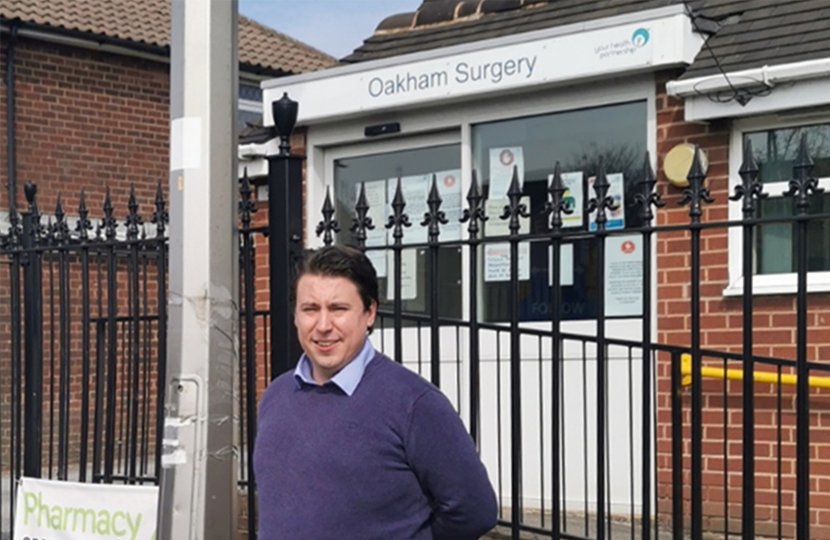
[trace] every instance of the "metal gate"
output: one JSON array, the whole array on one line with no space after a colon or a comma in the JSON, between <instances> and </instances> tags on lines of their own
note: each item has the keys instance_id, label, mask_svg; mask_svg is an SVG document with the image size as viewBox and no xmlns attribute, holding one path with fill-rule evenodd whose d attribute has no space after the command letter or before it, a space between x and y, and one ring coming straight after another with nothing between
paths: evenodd
<instances>
[{"instance_id":1,"label":"metal gate","mask_svg":"<svg viewBox=\"0 0 830 540\"><path fill-rule=\"evenodd\" d=\"M423 215L408 215L400 179L383 223L372 223L364 185L349 215L339 215L328 191L316 231L323 244L350 242L369 252L385 250L389 258L389 304L381 306L374 346L438 384L457 406L480 450L501 503L499 538L701 538L705 535L818 539L827 530L828 516L817 513L822 481L814 475L827 469L820 452L810 450L810 425L820 425L828 410L814 386L830 368L808 355L807 244L812 225L829 219L813 201L818 190L806 143L803 137L785 198L793 202L794 216L762 214L763 187L750 145L746 146L740 184L729 197L742 203L742 220L704 222L705 207L713 202L697 150L679 204L688 207L686 222L655 225L655 209L662 206L649 156L645 156L637 190L625 194L637 213L637 225L621 231L605 227L616 205L602 161L593 164L595 180L582 212L595 214L592 227L565 229L562 221L572 211L559 167L552 164L546 204L541 209L526 206L516 173L499 215L485 215L487 193L473 177L461 219L467 231L462 241L442 241L441 230L448 223L434 176ZM772 222L792 226L797 283L793 301L794 358L774 358L753 354L753 256L759 228ZM742 232L744 280L736 331L743 335L740 349L717 350L702 348L710 308L700 299L708 281L705 277L708 232L735 228ZM688 329L682 344L660 343L654 331L658 314L653 293L659 274L655 245L667 236L688 262L688 282L681 300L688 312ZM594 333L566 332L560 306L562 247L577 243L590 251L593 263L590 285L596 289ZM620 313L607 314L608 274L624 271L611 263L612 250L636 249L640 253L628 284L642 295L638 310L622 319L642 322L626 335L611 335L606 328ZM527 243L550 252L549 323L526 325L519 314L528 292L520 274L520 252ZM480 289L487 247L499 244L508 268L501 321L483 322ZM448 316L439 296L440 260L447 249L460 253L467 279L466 317ZM428 297L421 313L405 310L402 299L402 270L407 250L416 250ZM389 246L367 247L367 232L377 227L389 230ZM503 220L507 233L494 237L481 234L487 220ZM543 232L521 233L521 220L531 217L545 223ZM405 244L407 232L426 227L426 243ZM249 330L254 318L268 314L247 308ZM293 366L295 356L284 356L278 365ZM762 413L774 427L756 426ZM757 452L762 451L766 461L757 466ZM290 305L271 307L289 311Z\"/></svg>"},{"instance_id":2,"label":"metal gate","mask_svg":"<svg viewBox=\"0 0 830 540\"><path fill-rule=\"evenodd\" d=\"M0 237L0 324L0 472L0 530L4 537L11 532L16 480L22 476L86 482L139 484L159 482L160 427L165 371L167 241L165 237L167 215L161 189L157 191L154 211L146 224L140 216L134 190L118 195L127 201L126 208L115 210L109 190L94 196L101 205L90 212L84 191L76 195L72 219L66 213L59 194L52 214L42 215L37 203L37 187L30 183L24 187L29 210L9 215L10 229Z\"/></svg>"},{"instance_id":3,"label":"metal gate","mask_svg":"<svg viewBox=\"0 0 830 540\"><path fill-rule=\"evenodd\" d=\"M743 220L703 222L704 208L711 201L699 160L695 160L681 202L688 207L688 222L654 225L654 208L661 206L649 158L645 158L638 189L628 197L637 207L639 225L622 232L605 227L615 204L602 163L595 163L595 180L583 211L595 213L593 229L563 229L563 220L571 210L559 169L553 165L545 207L527 207L515 176L500 214L485 216L487 194L473 177L462 219L467 233L462 241L441 241L447 220L434 179L425 215L410 215L399 184L385 223L373 223L364 192L348 216L338 215L328 195L316 231L323 243L351 242L368 251L388 250L390 301L380 310L375 346L433 381L453 400L477 444L501 502L500 537L604 538L702 538L704 534L820 538L825 531L827 458L819 431L810 432L810 425L825 425L828 407L820 390L829 365L812 360L808 347L807 245L812 224L830 219L811 207L818 190L804 139L787 194L796 209L794 217L765 217L758 212L763 189L749 146L733 198L742 201ZM159 428L165 376L167 221L164 199L159 189L151 219L143 222L132 192L120 223L108 193L94 221L82 193L77 198L77 218L68 218L59 199L50 217L40 215L34 186L27 186L28 212L10 216L11 229L2 235L0 277L0 449L2 531L9 531L15 481L21 474L90 482L157 483L159 476ZM240 205L241 319L240 389L241 493L246 494L250 538L255 538L256 507L251 463L258 396L268 382L297 361L296 342L271 337L291 335L291 308L287 299L288 265L302 250L301 158L289 154L286 133L281 154L270 158L269 222L256 213L249 179L242 180ZM707 309L701 298L707 230L738 228L743 236L744 290L752 291L753 238L761 225L784 222L793 228L797 283L794 299L794 358L771 358L753 354L753 295L743 294L739 322L744 340L739 351L708 350L702 347ZM590 252L594 264L590 279L597 292L594 333L566 332L561 309L549 309L549 322L529 326L522 321L520 299L529 295L518 262L524 245L539 246L550 255L551 274L546 299L549 306L560 306L562 246L579 242ZM688 262L688 341L680 345L660 343L654 333L655 243L663 235L671 236ZM624 319L645 321L627 336L608 334L607 289L609 250L634 248L640 252L629 284L643 296L638 312ZM483 321L480 291L485 249L499 244L508 268L501 320ZM440 260L448 250L461 256L468 289L464 318L445 314L439 294ZM404 261L416 249L429 292L422 312L405 311L402 298ZM388 247L366 247L367 230L386 227L392 241ZM484 237L482 228L488 220L504 220L508 234ZM403 244L413 226L428 229L425 244ZM536 216L545 231L521 234L521 220ZM763 413L774 428L755 426Z\"/></svg>"}]
</instances>

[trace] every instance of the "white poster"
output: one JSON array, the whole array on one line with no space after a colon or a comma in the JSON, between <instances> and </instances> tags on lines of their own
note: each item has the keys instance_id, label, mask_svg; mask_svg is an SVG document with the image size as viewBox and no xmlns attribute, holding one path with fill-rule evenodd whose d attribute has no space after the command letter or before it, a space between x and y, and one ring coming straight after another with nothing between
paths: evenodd
<instances>
[{"instance_id":1,"label":"white poster","mask_svg":"<svg viewBox=\"0 0 830 540\"><path fill-rule=\"evenodd\" d=\"M510 281L511 275L511 270L510 243L484 244L485 263L484 276L484 282L499 282ZM523 242L518 245L518 274L519 280L529 280L530 276L530 246L528 242Z\"/></svg>"},{"instance_id":2,"label":"white poster","mask_svg":"<svg viewBox=\"0 0 830 540\"><path fill-rule=\"evenodd\" d=\"M573 244L562 244L560 247L560 286L572 286L574 283L574 271L573 248ZM554 270L553 263L553 250L552 247L548 249L549 255L549 285L553 287L553 274Z\"/></svg>"},{"instance_id":3,"label":"white poster","mask_svg":"<svg viewBox=\"0 0 830 540\"><path fill-rule=\"evenodd\" d=\"M485 265L484 278L486 282L510 281L510 243L498 243L484 245ZM484 235L490 237L499 236L506 236L510 234L509 225L509 219L500 219L505 206L509 205L509 199L503 198L501 199L487 199L485 205L485 213L489 218L484 225ZM530 275L530 250L528 242L521 242L518 250L519 260L519 280L528 280ZM528 234L530 230L530 218L519 217L519 234ZM530 209L530 197L523 197L520 202Z\"/></svg>"},{"instance_id":4,"label":"white poster","mask_svg":"<svg viewBox=\"0 0 830 540\"><path fill-rule=\"evenodd\" d=\"M502 148L491 148L489 158L490 169L489 182L489 198L494 199L506 197L512 180L514 168L516 168L518 172L519 185L522 186L524 181L524 166L523 151L522 147L506 147Z\"/></svg>"},{"instance_id":5,"label":"white poster","mask_svg":"<svg viewBox=\"0 0 830 540\"><path fill-rule=\"evenodd\" d=\"M643 241L641 235L610 236L605 239L606 248L605 271L605 311L607 316L641 316L643 311L643 254L642 249Z\"/></svg>"},{"instance_id":6,"label":"white poster","mask_svg":"<svg viewBox=\"0 0 830 540\"><path fill-rule=\"evenodd\" d=\"M414 175L401 177L401 188L405 204L404 213L408 215L412 225L403 229L402 244L407 245L427 242L427 227L420 225L428 209L427 200L432 175ZM398 178L389 179L387 186L387 199L389 203L389 213L392 214L393 210L391 206L394 199L398 183ZM394 244L393 229L388 229L388 245Z\"/></svg>"},{"instance_id":7,"label":"white poster","mask_svg":"<svg viewBox=\"0 0 830 540\"><path fill-rule=\"evenodd\" d=\"M158 498L158 486L132 486L79 483L22 478L17 487L14 535L13 540L40 539L85 540L151 540L155 539Z\"/></svg>"},{"instance_id":8,"label":"white poster","mask_svg":"<svg viewBox=\"0 0 830 540\"><path fill-rule=\"evenodd\" d=\"M563 228L576 227L583 227L583 221L584 202L583 193L583 172L568 172L561 174L563 183L566 190L563 195L563 199L572 211L571 214L562 213Z\"/></svg>"},{"instance_id":9,"label":"white poster","mask_svg":"<svg viewBox=\"0 0 830 540\"><path fill-rule=\"evenodd\" d=\"M448 223L439 225L440 229L439 241L457 241L462 239L462 224L460 221L462 214L462 198L461 175L460 169L455 170L442 171L435 173L437 181L438 190L442 200L441 209L445 214Z\"/></svg>"},{"instance_id":10,"label":"white poster","mask_svg":"<svg viewBox=\"0 0 830 540\"><path fill-rule=\"evenodd\" d=\"M417 260L418 258L417 249L406 249L401 251L401 300L413 300L417 298ZM388 250L388 263L389 273L387 283L387 300L393 301L395 297L395 278L394 273L395 263L393 250Z\"/></svg>"},{"instance_id":11,"label":"white poster","mask_svg":"<svg viewBox=\"0 0 830 540\"><path fill-rule=\"evenodd\" d=\"M499 199L487 199L485 202L485 214L489 219L484 224L484 235L490 237L510 235L509 222L509 218L502 220L501 217L503 215L505 207L509 205L509 201L506 197ZM519 234L528 234L530 230L530 218L519 217L519 223L520 227ZM526 196L520 199L520 204L524 204L529 214L530 206L530 198Z\"/></svg>"},{"instance_id":12,"label":"white poster","mask_svg":"<svg viewBox=\"0 0 830 540\"><path fill-rule=\"evenodd\" d=\"M614 200L614 210L606 210L607 221L604 227L608 230L615 229L621 229L625 227L624 216L625 203L624 196L624 181L622 173L607 174L607 179L610 185L607 195ZM598 229L595 221L597 212L596 210L589 214L589 230L594 231ZM595 177L589 177L588 182L588 188L590 193L595 197L595 192L593 189Z\"/></svg>"},{"instance_id":13,"label":"white poster","mask_svg":"<svg viewBox=\"0 0 830 540\"><path fill-rule=\"evenodd\" d=\"M386 191L386 180L364 182L367 203L369 207L367 216L372 219L374 229L366 230L366 247L386 246L387 242L387 231L385 227L387 214ZM375 268L379 278L386 277L387 272L386 261L386 254L384 250L370 250L365 253ZM356 188L359 197L360 184Z\"/></svg>"}]
</instances>

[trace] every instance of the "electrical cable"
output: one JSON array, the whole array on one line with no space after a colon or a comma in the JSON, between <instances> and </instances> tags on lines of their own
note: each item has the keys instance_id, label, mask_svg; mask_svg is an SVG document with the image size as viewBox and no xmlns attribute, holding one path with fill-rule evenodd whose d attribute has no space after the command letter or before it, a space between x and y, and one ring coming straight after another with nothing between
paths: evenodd
<instances>
[{"instance_id":1,"label":"electrical cable","mask_svg":"<svg viewBox=\"0 0 830 540\"><path fill-rule=\"evenodd\" d=\"M754 97L761 97L769 95L773 87L764 81L756 80L762 87L753 89L735 87L721 64L720 60L710 45L708 37L704 42L703 46L710 54L714 62L716 67L727 83L730 90L713 93L705 93L711 101L719 103L726 103L735 101L744 107ZM686 0L681 0L686 12L689 17L695 31L700 34L705 33L698 27L695 16ZM699 94L704 94L704 92L696 90Z\"/></svg>"}]
</instances>

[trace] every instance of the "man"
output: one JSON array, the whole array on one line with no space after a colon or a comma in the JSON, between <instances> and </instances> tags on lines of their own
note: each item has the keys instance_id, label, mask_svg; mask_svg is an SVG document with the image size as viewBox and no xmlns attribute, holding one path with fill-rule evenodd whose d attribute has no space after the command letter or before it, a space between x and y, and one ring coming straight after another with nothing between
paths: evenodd
<instances>
[{"instance_id":1,"label":"man","mask_svg":"<svg viewBox=\"0 0 830 540\"><path fill-rule=\"evenodd\" d=\"M436 387L373 349L367 335L374 323L378 302L378 286L376 272L366 256L353 248L334 246L314 251L298 265L293 289L295 326L304 352L295 370L279 377L268 386L260 402L254 462L259 504L259 535L262 540L454 540L477 539L496 524L497 508L494 492L472 441L450 403Z\"/></svg>"}]
</instances>

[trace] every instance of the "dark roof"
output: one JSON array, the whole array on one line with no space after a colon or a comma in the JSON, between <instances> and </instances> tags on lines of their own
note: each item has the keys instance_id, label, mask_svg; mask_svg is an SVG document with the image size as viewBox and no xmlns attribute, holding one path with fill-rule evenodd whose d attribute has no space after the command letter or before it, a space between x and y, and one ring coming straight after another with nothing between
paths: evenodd
<instances>
[{"instance_id":1,"label":"dark roof","mask_svg":"<svg viewBox=\"0 0 830 540\"><path fill-rule=\"evenodd\" d=\"M707 17L722 19L728 15L728 9L739 15L731 24L724 24L707 42L712 52L704 48L681 78L688 79L714 74L718 71L712 51L726 73L769 65L777 65L830 57L830 0L745 0L727 2L708 1L703 12Z\"/></svg>"},{"instance_id":2,"label":"dark roof","mask_svg":"<svg viewBox=\"0 0 830 540\"><path fill-rule=\"evenodd\" d=\"M537 30L593 20L676 4L680 0L554 0L550 1L528 0L425 0L415 13L391 16L380 23L374 35L370 37L350 55L340 61L346 63L359 62L430 50Z\"/></svg>"},{"instance_id":3,"label":"dark roof","mask_svg":"<svg viewBox=\"0 0 830 540\"><path fill-rule=\"evenodd\" d=\"M261 125L261 121L257 121L253 122L249 122L239 131L239 144L258 144L266 142L274 137L272 128L264 127Z\"/></svg>"},{"instance_id":4,"label":"dark roof","mask_svg":"<svg viewBox=\"0 0 830 540\"><path fill-rule=\"evenodd\" d=\"M71 31L86 34L91 38L104 37L156 49L165 53L169 51L170 37L170 0L0 0L0 18L8 20L18 20L56 31ZM320 51L240 15L238 32L239 38L239 60L242 65L290 74L312 71L328 67L336 63L335 59Z\"/></svg>"},{"instance_id":5,"label":"dark roof","mask_svg":"<svg viewBox=\"0 0 830 540\"><path fill-rule=\"evenodd\" d=\"M682 5L684 0L425 0L416 12L390 16L380 23L374 34L341 62L352 63L391 57L570 24L579 23L673 5ZM830 0L689 0L689 8L696 16L695 21L703 33L714 33L707 42L726 71L830 57ZM682 78L710 75L718 70L709 48L704 47Z\"/></svg>"}]
</instances>

